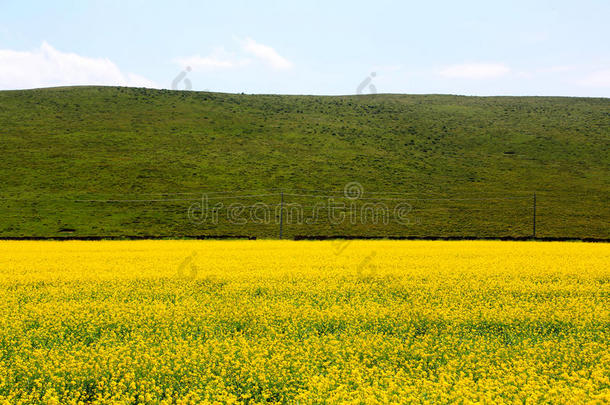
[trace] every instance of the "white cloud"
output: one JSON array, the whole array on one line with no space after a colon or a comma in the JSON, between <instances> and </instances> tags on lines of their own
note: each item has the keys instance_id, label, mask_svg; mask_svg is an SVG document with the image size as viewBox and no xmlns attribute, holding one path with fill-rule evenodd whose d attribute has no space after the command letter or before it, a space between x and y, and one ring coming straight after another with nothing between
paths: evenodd
<instances>
[{"instance_id":1,"label":"white cloud","mask_svg":"<svg viewBox=\"0 0 610 405\"><path fill-rule=\"evenodd\" d=\"M30 51L20 51L0 49L0 89L17 89L73 85L113 85L143 87L158 87L155 83L141 76L131 73L124 73L111 60L104 58L91 58L72 53L66 53L59 51L46 42L43 42L40 48Z\"/></svg>"},{"instance_id":2,"label":"white cloud","mask_svg":"<svg viewBox=\"0 0 610 405\"><path fill-rule=\"evenodd\" d=\"M463 64L448 66L440 71L440 75L447 78L476 79L485 79L496 78L504 76L510 72L510 68L504 64L494 63L472 63L468 64Z\"/></svg>"},{"instance_id":3,"label":"white cloud","mask_svg":"<svg viewBox=\"0 0 610 405\"><path fill-rule=\"evenodd\" d=\"M293 64L289 61L280 55L271 47L257 42L250 38L246 38L243 44L243 50L257 58L261 61L274 69L283 70L292 68Z\"/></svg>"},{"instance_id":4,"label":"white cloud","mask_svg":"<svg viewBox=\"0 0 610 405\"><path fill-rule=\"evenodd\" d=\"M188 66L198 70L204 69L205 70L218 70L235 68L247 65L251 62L249 59L239 58L234 54L227 52L224 48L220 47L214 50L210 55L203 57L199 55L183 58L176 59L175 61L185 67Z\"/></svg>"},{"instance_id":5,"label":"white cloud","mask_svg":"<svg viewBox=\"0 0 610 405\"><path fill-rule=\"evenodd\" d=\"M188 57L175 59L174 61L184 67L188 66L198 70L226 70L248 66L257 61L275 70L284 70L292 68L293 64L288 60L282 56L270 46L258 43L249 37L244 40L237 39L241 46L239 50L233 53L227 51L222 47L217 48L207 56L196 55Z\"/></svg>"},{"instance_id":6,"label":"white cloud","mask_svg":"<svg viewBox=\"0 0 610 405\"><path fill-rule=\"evenodd\" d=\"M610 87L610 69L606 70L602 70L594 72L590 74L582 80L581 79L580 84L587 86L596 87Z\"/></svg>"}]
</instances>

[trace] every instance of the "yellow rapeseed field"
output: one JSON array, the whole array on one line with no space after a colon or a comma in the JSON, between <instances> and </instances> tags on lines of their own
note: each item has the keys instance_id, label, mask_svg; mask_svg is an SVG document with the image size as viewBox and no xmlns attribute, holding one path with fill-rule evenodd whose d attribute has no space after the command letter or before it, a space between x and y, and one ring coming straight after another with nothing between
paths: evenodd
<instances>
[{"instance_id":1,"label":"yellow rapeseed field","mask_svg":"<svg viewBox=\"0 0 610 405\"><path fill-rule=\"evenodd\" d=\"M610 399L610 244L472 241L462 242L367 241L339 242L245 241L174 241L26 242L0 241L0 402L62 404L95 403L137 403L164 404L252 402L312 403L471 402L498 402L607 403Z\"/></svg>"}]
</instances>

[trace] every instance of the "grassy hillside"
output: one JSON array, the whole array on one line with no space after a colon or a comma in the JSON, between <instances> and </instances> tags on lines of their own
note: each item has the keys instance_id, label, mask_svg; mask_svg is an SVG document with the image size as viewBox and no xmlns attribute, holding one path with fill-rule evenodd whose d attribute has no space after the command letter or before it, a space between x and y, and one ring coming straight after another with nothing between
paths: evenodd
<instances>
[{"instance_id":1,"label":"grassy hillside","mask_svg":"<svg viewBox=\"0 0 610 405\"><path fill-rule=\"evenodd\" d=\"M0 237L37 236L149 235L153 236L234 235L277 237L276 214L257 222L247 207L239 220L225 209L230 204L278 204L283 190L285 204L300 204L306 217L313 213L317 203L330 204L327 198L310 195L334 196L334 202L352 205L356 213L364 203L386 204L390 213L397 205L408 206L406 220L375 224L357 220L331 224L326 211L318 211L317 221L298 221L284 216L284 236L315 235L416 236L526 236L532 234L532 193L537 192L537 236L610 238L610 99L382 95L327 97L307 96L243 95L106 87L76 87L0 92ZM217 220L192 221L186 211L206 191L210 205L224 203ZM345 184L358 181L363 192L357 200L341 199Z\"/></svg>"}]
</instances>

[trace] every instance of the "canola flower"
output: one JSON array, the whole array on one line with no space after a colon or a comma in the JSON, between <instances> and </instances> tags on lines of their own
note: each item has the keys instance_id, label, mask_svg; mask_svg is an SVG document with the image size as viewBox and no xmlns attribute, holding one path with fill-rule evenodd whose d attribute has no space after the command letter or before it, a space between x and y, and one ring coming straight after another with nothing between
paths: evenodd
<instances>
[{"instance_id":1,"label":"canola flower","mask_svg":"<svg viewBox=\"0 0 610 405\"><path fill-rule=\"evenodd\" d=\"M610 252L609 244L475 241L459 242L391 241L315 242L269 241L172 241L22 242L0 241L0 403L19 404L145 403L150 404L243 403L428 403L460 401L464 403L606 403L610 401Z\"/></svg>"}]
</instances>

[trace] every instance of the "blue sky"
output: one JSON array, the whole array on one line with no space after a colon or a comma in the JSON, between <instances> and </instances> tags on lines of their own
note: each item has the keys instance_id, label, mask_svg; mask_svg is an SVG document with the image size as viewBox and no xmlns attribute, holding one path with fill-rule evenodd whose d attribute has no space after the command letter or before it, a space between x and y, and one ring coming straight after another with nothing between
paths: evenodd
<instances>
[{"instance_id":1,"label":"blue sky","mask_svg":"<svg viewBox=\"0 0 610 405\"><path fill-rule=\"evenodd\" d=\"M397 93L432 93L478 95L548 95L610 97L610 2L601 0L565 1L344 1L176 1L0 1L0 89L28 88L78 84L105 84L171 88L173 79L188 66L192 69L185 74L193 89L228 92L298 94L354 94L363 80L375 74L362 92ZM177 88L185 88L187 82L181 81Z\"/></svg>"}]
</instances>

